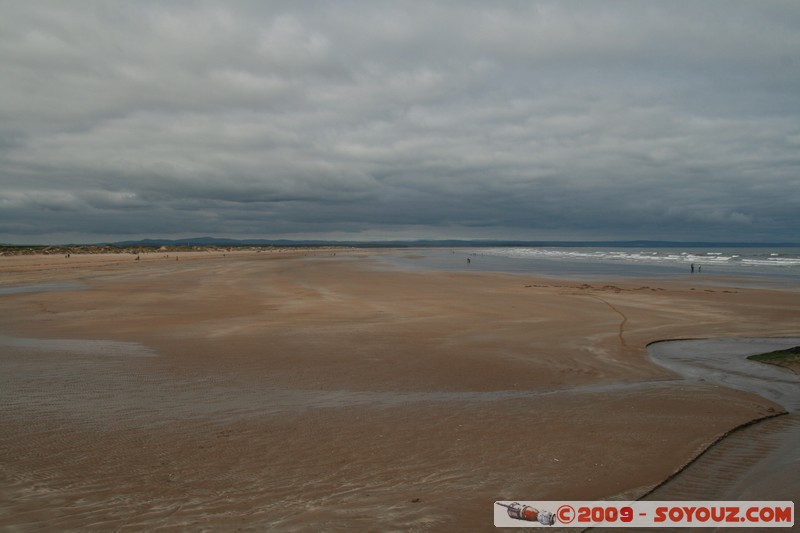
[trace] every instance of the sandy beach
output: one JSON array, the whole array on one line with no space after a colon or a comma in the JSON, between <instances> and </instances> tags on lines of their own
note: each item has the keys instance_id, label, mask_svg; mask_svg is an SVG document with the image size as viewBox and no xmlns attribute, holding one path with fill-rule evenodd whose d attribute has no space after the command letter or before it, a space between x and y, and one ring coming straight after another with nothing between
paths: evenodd
<instances>
[{"instance_id":1,"label":"sandy beach","mask_svg":"<svg viewBox=\"0 0 800 533\"><path fill-rule=\"evenodd\" d=\"M0 259L0 529L12 531L116 530L303 531L338 530L377 531L491 531L494 500L576 500L637 498L661 482L735 426L782 411L781 406L758 396L700 381L688 383L648 360L646 344L663 339L723 337L798 337L800 290L737 287L735 280L710 286L683 281L634 280L606 283L545 279L522 274L414 272L386 269L374 258L385 251L298 250L268 253L246 252L127 255L19 256Z\"/></svg>"}]
</instances>

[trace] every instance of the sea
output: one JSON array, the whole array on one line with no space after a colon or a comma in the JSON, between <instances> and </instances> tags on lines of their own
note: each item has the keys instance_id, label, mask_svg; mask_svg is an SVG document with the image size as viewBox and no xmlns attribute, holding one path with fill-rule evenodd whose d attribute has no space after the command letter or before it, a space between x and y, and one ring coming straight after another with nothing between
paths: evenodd
<instances>
[{"instance_id":1,"label":"sea","mask_svg":"<svg viewBox=\"0 0 800 533\"><path fill-rule=\"evenodd\" d=\"M699 283L731 282L733 278L742 285L786 287L800 288L800 247L789 246L739 247L710 246L703 247L692 246L664 247L559 246L458 248L417 248L397 251L387 256L386 260L395 267L415 270L464 271L482 271L529 274L545 277L588 280L622 278L653 278L682 280L691 279Z\"/></svg>"}]
</instances>

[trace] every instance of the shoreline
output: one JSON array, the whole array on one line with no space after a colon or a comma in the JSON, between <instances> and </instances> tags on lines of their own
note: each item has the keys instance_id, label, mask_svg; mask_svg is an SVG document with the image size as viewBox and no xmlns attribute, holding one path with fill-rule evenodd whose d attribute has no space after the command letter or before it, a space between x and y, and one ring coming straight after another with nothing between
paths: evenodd
<instances>
[{"instance_id":1,"label":"shoreline","mask_svg":"<svg viewBox=\"0 0 800 533\"><path fill-rule=\"evenodd\" d=\"M387 528L437 530L445 523L468 528L491 523L491 504L500 499L597 499L645 492L732 428L769 413L777 405L754 395L701 383L682 383L646 359L645 346L654 339L671 337L797 335L798 291L759 289L693 291L684 283L635 279L610 285L512 274L385 271L374 263L375 251L357 250L346 253L296 253L197 254L192 260L92 261L66 268L62 257L44 263L0 257L0 270L11 285L81 282L85 289L0 294L0 311L11 317L0 328L0 336L52 339L95 339L140 343L154 351L156 357L64 357L58 353L0 350L7 374L1 390L4 462L13 465L0 525L25 525L34 509L56 529L80 527L67 510L79 504L97 523L110 523L112 514L140 527L194 523L228 528L234 515L250 526L302 530L312 527L370 527L366 517L376 508L388 509ZM153 511L181 501L176 488L194 496L204 507L184 508L167 517ZM451 514L453 496L472 509L463 516ZM125 496L130 504L114 510L99 502ZM295 515L302 501L313 502L319 513ZM64 506L43 507L47 493L64 498ZM312 405L293 412L280 406L310 400ZM210 495L221 490L232 491L224 504ZM115 471L129 481L114 484ZM141 482L122 472L139 473Z\"/></svg>"},{"instance_id":2,"label":"shoreline","mask_svg":"<svg viewBox=\"0 0 800 533\"><path fill-rule=\"evenodd\" d=\"M794 289L800 281L800 273L793 267L762 266L758 268L735 268L731 265L698 264L697 272L690 272L691 264L687 261L670 263L635 260L617 260L596 262L589 257L555 256L535 256L531 257L486 253L481 250L471 251L452 249L427 248L422 249L397 250L382 257L383 263L402 270L442 272L478 272L529 275L555 280L568 280L595 283L603 282L612 283L640 280L644 282L674 282L689 283L701 286ZM661 248L652 248L651 253L658 253Z\"/></svg>"}]
</instances>

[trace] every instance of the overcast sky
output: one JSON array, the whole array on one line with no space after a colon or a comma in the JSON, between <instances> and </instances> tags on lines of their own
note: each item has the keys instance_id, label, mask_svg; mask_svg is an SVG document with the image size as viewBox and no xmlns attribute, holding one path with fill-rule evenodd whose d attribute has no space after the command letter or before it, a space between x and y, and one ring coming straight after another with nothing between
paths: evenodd
<instances>
[{"instance_id":1,"label":"overcast sky","mask_svg":"<svg viewBox=\"0 0 800 533\"><path fill-rule=\"evenodd\" d=\"M630 239L800 241L800 1L415 2L347 1L304 2L0 1L0 243L48 243L210 235L223 237L371 239L401 238Z\"/></svg>"}]
</instances>

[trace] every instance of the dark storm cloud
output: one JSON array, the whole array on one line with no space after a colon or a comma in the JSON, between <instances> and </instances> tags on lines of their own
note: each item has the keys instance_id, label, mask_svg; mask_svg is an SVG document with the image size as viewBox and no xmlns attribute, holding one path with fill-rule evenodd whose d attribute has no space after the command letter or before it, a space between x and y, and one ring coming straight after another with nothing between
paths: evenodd
<instances>
[{"instance_id":1,"label":"dark storm cloud","mask_svg":"<svg viewBox=\"0 0 800 533\"><path fill-rule=\"evenodd\" d=\"M0 241L45 241L67 235L89 241L101 237L170 235L412 237L751 239L797 240L800 186L800 9L795 2L471 2L405 3L364 2L272 3L250 2L189 3L165 2L4 2L0 30Z\"/></svg>"}]
</instances>

